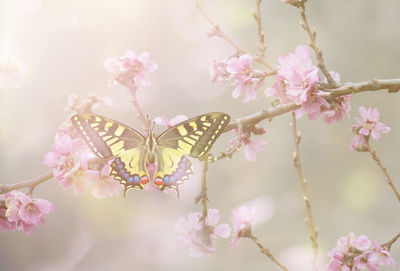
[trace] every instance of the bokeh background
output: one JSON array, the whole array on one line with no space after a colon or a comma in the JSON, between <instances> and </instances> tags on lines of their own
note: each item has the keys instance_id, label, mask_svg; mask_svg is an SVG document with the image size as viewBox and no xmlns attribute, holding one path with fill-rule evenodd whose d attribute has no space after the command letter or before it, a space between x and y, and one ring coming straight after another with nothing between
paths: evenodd
<instances>
[{"instance_id":1,"label":"bokeh background","mask_svg":"<svg viewBox=\"0 0 400 271\"><path fill-rule=\"evenodd\" d=\"M193 1L181 0L160 1L154 0L105 1L85 0L2 0L0 4L1 14L1 43L8 42L15 57L27 65L27 75L21 88L1 88L1 144L0 183L14 183L39 175L48 170L42 163L44 155L51 149L58 126L67 116L63 109L69 93L74 92L85 98L89 92L111 97L115 104L110 108L99 107L96 112L121 121L136 128L140 128L134 109L122 87L107 88L108 75L103 66L105 58L123 55L128 48L138 53L147 51L160 68L149 76L153 86L139 89L139 101L145 112L153 117L163 115L170 117L180 114L192 116L211 111L225 111L235 119L269 107L270 101L261 93L260 101L247 104L231 98L232 88L213 85L210 81L209 69L214 59L222 59L234 53L234 49L218 38L209 38L205 35L212 28L195 8ZM121 195L102 200L94 199L89 191L82 195L74 195L71 189L63 190L56 181L51 180L39 186L34 195L54 202L55 210L31 237L19 232L10 232L0 235L0 270L188 270L278 270L249 240L240 240L236 250L229 249L230 240L217 240L218 253L198 259L190 257L185 249L180 247L173 225L176 219L192 211L201 211L201 206L194 205L194 198L200 191L201 164L195 162L195 175L181 188L181 199L172 194L132 191L125 200ZM323 267L328 260L325 252L335 245L338 238L350 232L366 235L379 243L386 242L400 231L400 207L379 169L368 154L349 151L351 118L334 125L302 118L297 124L302 133L301 154L304 173L307 180L315 223L319 229L320 263ZM256 162L248 162L240 151L230 160L211 164L208 176L209 206L221 210L222 222L232 223L231 209L254 200L260 203L259 214L270 218L254 228L253 232L266 247L293 270L311 270L307 264L311 256L308 230L304 224L305 212L296 171L292 164L293 143L289 114L275 118L270 124L262 123L267 132L258 138L270 142L265 151L258 153ZM400 78L400 2L396 0L377 1L355 0L309 1L307 8L310 23L318 29L318 44L323 48L327 67L340 73L343 81L360 82L375 78ZM298 44L307 44L307 35L298 25L299 17L298 10L277 0L264 0L261 8L266 41L268 62L276 66L278 56L293 51ZM380 91L354 95L351 116L358 116L358 106L377 107L381 114L381 121L392 127L390 133L383 136L383 141L373 144L396 183L400 187L399 150L400 127L399 114L400 95ZM257 30L251 11L255 6L255 0L209 0L200 2L205 9L233 39L252 52L256 52ZM227 147L233 132L222 135L213 152ZM400 263L400 242L392 246L392 256Z\"/></svg>"}]
</instances>

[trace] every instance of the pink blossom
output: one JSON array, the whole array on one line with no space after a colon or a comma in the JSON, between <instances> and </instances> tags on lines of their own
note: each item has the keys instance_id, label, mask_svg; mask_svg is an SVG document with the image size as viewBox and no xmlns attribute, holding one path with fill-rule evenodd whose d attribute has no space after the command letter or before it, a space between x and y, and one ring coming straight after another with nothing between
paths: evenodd
<instances>
[{"instance_id":1,"label":"pink blossom","mask_svg":"<svg viewBox=\"0 0 400 271\"><path fill-rule=\"evenodd\" d=\"M108 97L101 97L94 94L89 94L87 99L83 99L78 95L74 93L71 93L68 97L67 104L64 110L66 112L75 111L73 112L80 113L92 113L94 109L96 109L99 105L103 105L108 107L112 105L112 100Z\"/></svg>"},{"instance_id":2,"label":"pink blossom","mask_svg":"<svg viewBox=\"0 0 400 271\"><path fill-rule=\"evenodd\" d=\"M3 201L0 197L0 204L2 201L6 209L0 209L0 227L3 232L10 230L15 230L17 229L26 233L27 234L31 234L39 223L45 223L44 216L52 212L54 207L53 203L49 201L42 199L33 199L29 197L23 193L18 191L12 191L3 195Z\"/></svg>"},{"instance_id":3,"label":"pink blossom","mask_svg":"<svg viewBox=\"0 0 400 271\"><path fill-rule=\"evenodd\" d=\"M105 165L101 171L101 173L100 178L96 179L94 182L94 186L92 190L92 194L94 197L102 199L108 197L119 194L122 190L122 186L119 182L109 175L111 161Z\"/></svg>"},{"instance_id":4,"label":"pink blossom","mask_svg":"<svg viewBox=\"0 0 400 271\"><path fill-rule=\"evenodd\" d=\"M256 209L254 208L249 209L245 206L241 206L235 210L232 211L234 220L233 233L233 238L231 244L231 248L235 248L239 239L239 238L244 237L244 234L251 233L251 227L252 223L256 216Z\"/></svg>"},{"instance_id":5,"label":"pink blossom","mask_svg":"<svg viewBox=\"0 0 400 271\"><path fill-rule=\"evenodd\" d=\"M21 62L16 60L10 53L10 49L8 45L4 43L3 48L3 55L0 55L0 87L6 86L17 87L21 86L21 85L26 73L26 65Z\"/></svg>"},{"instance_id":6,"label":"pink blossom","mask_svg":"<svg viewBox=\"0 0 400 271\"><path fill-rule=\"evenodd\" d=\"M359 110L361 117L361 121L358 117L354 118L357 124L352 126L353 131L358 131L358 135L370 136L374 139L380 141L381 137L380 133L388 133L391 128L382 123L378 121L380 114L376 108L370 108L366 109L365 107L361 106Z\"/></svg>"},{"instance_id":7,"label":"pink blossom","mask_svg":"<svg viewBox=\"0 0 400 271\"><path fill-rule=\"evenodd\" d=\"M297 46L294 54L291 53L278 57L279 66L275 78L277 82L273 87L266 90L266 95L270 96L274 96L280 99L282 103L287 103L289 99L299 105L308 100L309 93L315 89L317 84L320 80L318 76L318 68L312 64L310 57L310 53L307 47L302 45Z\"/></svg>"},{"instance_id":8,"label":"pink blossom","mask_svg":"<svg viewBox=\"0 0 400 271\"><path fill-rule=\"evenodd\" d=\"M366 137L362 135L358 135L353 137L352 137L350 141L350 149L352 150L363 151L367 150L367 143L365 138Z\"/></svg>"},{"instance_id":9,"label":"pink blossom","mask_svg":"<svg viewBox=\"0 0 400 271\"><path fill-rule=\"evenodd\" d=\"M245 158L249 161L256 161L256 153L261 151L264 150L268 142L263 140L257 140L249 139L247 135L242 135L240 141L241 139L241 144L243 147L243 152L245 156ZM237 133L237 129L233 129L236 134L236 135L230 142L231 145L234 146L238 143L239 138Z\"/></svg>"},{"instance_id":10,"label":"pink blossom","mask_svg":"<svg viewBox=\"0 0 400 271\"><path fill-rule=\"evenodd\" d=\"M215 253L216 251L213 242L218 236L224 238L230 237L231 229L228 224L223 224L217 225L220 218L220 214L218 210L209 208L207 217L204 222L201 219L203 214L199 212L192 212L188 214L188 220L182 217L177 220L175 224L175 228L180 234L179 240L183 247L187 248L192 257L199 257L206 253Z\"/></svg>"},{"instance_id":11,"label":"pink blossom","mask_svg":"<svg viewBox=\"0 0 400 271\"><path fill-rule=\"evenodd\" d=\"M239 57L234 57L230 58L227 64L226 70L230 73L230 79L233 79L232 86L236 86L231 96L235 99L243 94L244 96L243 102L246 103L253 100L257 100L258 96L255 90L260 87L264 83L261 79L254 76L263 72L256 70L251 69L251 65L253 60L252 56L246 54Z\"/></svg>"},{"instance_id":12,"label":"pink blossom","mask_svg":"<svg viewBox=\"0 0 400 271\"><path fill-rule=\"evenodd\" d=\"M337 242L337 246L332 249L328 252L328 255L331 259L327 266L327 271L347 270L358 271L360 270L377 271L380 265L387 265L391 264L395 267L396 265L389 252L381 248L376 242L372 241L372 242L364 235L357 237L351 232L349 235L339 238ZM371 243L374 243L374 248L371 248Z\"/></svg>"},{"instance_id":13,"label":"pink blossom","mask_svg":"<svg viewBox=\"0 0 400 271\"><path fill-rule=\"evenodd\" d=\"M75 194L81 193L85 190L89 182L93 182L99 178L99 172L96 170L92 170L88 169L88 159L94 157L94 154L89 151L85 143L80 139L73 139L68 135L56 136L52 151L47 154L44 159L44 163L49 166L53 167L54 177L64 189L72 184Z\"/></svg>"},{"instance_id":14,"label":"pink blossom","mask_svg":"<svg viewBox=\"0 0 400 271\"><path fill-rule=\"evenodd\" d=\"M106 60L104 64L107 71L114 75L111 85L118 83L127 87L128 88L135 88L139 86L149 86L151 85L150 81L146 78L145 73L154 72L157 68L157 64L150 60L150 55L146 53L137 54L132 51L128 50L124 56L110 58Z\"/></svg>"},{"instance_id":15,"label":"pink blossom","mask_svg":"<svg viewBox=\"0 0 400 271\"><path fill-rule=\"evenodd\" d=\"M213 64L210 69L210 74L212 83L214 83L218 85L222 85L228 82L230 78L231 74L227 71L228 60L224 59L226 60L214 60Z\"/></svg>"},{"instance_id":16,"label":"pink blossom","mask_svg":"<svg viewBox=\"0 0 400 271\"><path fill-rule=\"evenodd\" d=\"M166 117L165 116L157 117L154 120L154 122L159 125L163 125L169 127L169 128L188 119L188 117L184 115L178 115L171 119L169 119Z\"/></svg>"},{"instance_id":17,"label":"pink blossom","mask_svg":"<svg viewBox=\"0 0 400 271\"><path fill-rule=\"evenodd\" d=\"M352 100L352 95L346 95L338 97L337 97L333 100L331 105L330 105L329 109L324 110L321 115L322 119L326 122L330 124L336 123L342 120L343 120L344 116L350 114L348 114L351 109L351 105L350 104Z\"/></svg>"}]
</instances>

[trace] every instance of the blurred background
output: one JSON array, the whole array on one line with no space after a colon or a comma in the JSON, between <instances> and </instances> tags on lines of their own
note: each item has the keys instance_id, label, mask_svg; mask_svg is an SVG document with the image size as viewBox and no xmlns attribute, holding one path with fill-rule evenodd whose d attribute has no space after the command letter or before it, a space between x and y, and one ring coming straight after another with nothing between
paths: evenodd
<instances>
[{"instance_id":1,"label":"blurred background","mask_svg":"<svg viewBox=\"0 0 400 271\"><path fill-rule=\"evenodd\" d=\"M228 112L234 120L269 107L271 102L260 92L261 100L246 104L231 98L232 88L213 85L210 81L209 68L214 60L228 57L236 51L221 39L205 36L212 28L190 0L155 1L31 0L2 0L0 4L1 14L1 43L8 42L15 58L25 63L27 68L26 78L20 88L1 88L1 140L0 183L14 183L37 176L49 170L42 162L44 155L51 150L56 131L67 115L64 111L68 94L74 92L85 98L90 93L111 97L115 104L111 108L99 107L96 112L140 129L135 111L123 87L107 88L108 75L103 65L105 58L123 55L127 49L137 52L148 52L160 68L149 76L153 86L139 89L138 96L144 111L154 117L163 115L170 117L180 114L193 116L212 111ZM34 196L51 200L55 205L54 213L47 217L47 223L38 227L32 236L19 232L9 232L0 235L0 270L188 270L278 270L249 240L241 239L236 250L229 249L230 239L218 239L216 245L219 253L191 259L186 250L179 245L174 228L175 220L191 211L202 211L193 201L200 191L201 164L195 162L195 174L181 189L181 196L178 200L175 195L151 192L130 191L125 200L121 195L101 200L93 198L89 191L82 195L75 195L71 188L63 190L55 180L47 181L35 190ZM329 125L320 120L310 121L304 116L297 124L302 133L301 156L304 173L307 180L315 224L319 228L320 263L323 267L327 262L326 252L334 246L338 238L351 232L365 235L383 244L400 231L400 206L378 167L368 154L349 150L351 118L347 118L339 124ZM257 162L248 162L241 151L231 159L210 165L208 176L209 206L221 210L221 223L232 223L231 209L254 200L260 203L259 214L270 218L253 228L254 235L292 270L311 270L308 264L311 257L310 245L299 181L292 163L293 141L289 124L291 115L287 114L262 125L267 131L265 135L253 138L269 141L267 149L257 154ZM376 78L400 78L400 2L396 0L376 1L354 0L308 1L307 12L310 24L318 29L317 42L323 50L328 69L338 71L344 81L360 82ZM400 95L381 91L354 95L350 117L358 116L358 106L377 107L381 114L380 120L391 127L391 131L373 145L396 184L400 188L399 150L400 127L399 114ZM305 32L298 25L299 17L298 10L277 0L269 0L262 3L262 16L268 61L276 66L278 56L294 51L295 46L308 42ZM255 1L243 0L200 1L204 8L234 40L252 52L256 53L257 29L250 10L256 8ZM214 147L214 153L227 147L233 135L231 131L223 135ZM392 246L392 256L400 263L400 241Z\"/></svg>"}]
</instances>

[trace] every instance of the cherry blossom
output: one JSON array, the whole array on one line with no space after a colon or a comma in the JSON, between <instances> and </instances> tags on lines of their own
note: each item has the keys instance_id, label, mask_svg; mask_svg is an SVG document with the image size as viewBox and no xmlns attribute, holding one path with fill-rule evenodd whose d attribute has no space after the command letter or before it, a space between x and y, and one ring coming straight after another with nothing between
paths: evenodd
<instances>
[{"instance_id":1,"label":"cherry blossom","mask_svg":"<svg viewBox=\"0 0 400 271\"><path fill-rule=\"evenodd\" d=\"M210 80L214 83L218 85L222 85L227 83L230 79L231 74L227 71L228 60L224 59L226 60L214 60L213 64L210 69L210 75L212 79Z\"/></svg>"},{"instance_id":2,"label":"cherry blossom","mask_svg":"<svg viewBox=\"0 0 400 271\"><path fill-rule=\"evenodd\" d=\"M123 190L121 185L119 182L109 175L111 162L110 162L105 165L101 171L100 178L96 179L94 182L94 186L92 189L92 194L94 197L102 199L111 196L119 194Z\"/></svg>"},{"instance_id":3,"label":"cherry blossom","mask_svg":"<svg viewBox=\"0 0 400 271\"><path fill-rule=\"evenodd\" d=\"M180 233L179 240L183 247L187 248L192 257L199 257L207 253L215 253L216 249L213 242L218 237L225 238L229 237L231 233L231 227L227 224L223 224L217 225L220 218L220 214L218 210L209 208L207 217L203 223L202 218L202 213L198 212L192 212L188 214L188 218L186 220L183 216L177 220L175 224L175 229Z\"/></svg>"},{"instance_id":4,"label":"cherry blossom","mask_svg":"<svg viewBox=\"0 0 400 271\"><path fill-rule=\"evenodd\" d=\"M226 69L230 74L230 79L233 79L232 86L236 87L235 88L231 96L235 99L244 94L243 104L259 98L255 90L260 87L264 83L260 78L256 77L256 74L262 74L262 72L258 70L253 70L251 67L253 60L252 56L246 54L239 57L233 57L229 59L227 64Z\"/></svg>"},{"instance_id":5,"label":"cherry blossom","mask_svg":"<svg viewBox=\"0 0 400 271\"><path fill-rule=\"evenodd\" d=\"M54 176L63 188L65 188L72 185L75 194L81 193L85 190L89 183L99 179L99 172L96 170L92 170L88 169L88 160L94 157L94 153L91 153L82 139L73 139L68 135L62 135L60 136L56 136L52 151L46 154L44 161L45 164L53 168Z\"/></svg>"},{"instance_id":6,"label":"cherry blossom","mask_svg":"<svg viewBox=\"0 0 400 271\"><path fill-rule=\"evenodd\" d=\"M2 195L0 195L0 228L2 232L10 230L19 230L24 232L29 235L31 234L39 223L45 223L44 216L52 212L54 207L53 203L47 200L41 199L33 199L19 191L12 191Z\"/></svg>"},{"instance_id":7,"label":"cherry blossom","mask_svg":"<svg viewBox=\"0 0 400 271\"><path fill-rule=\"evenodd\" d=\"M296 47L294 55L291 53L278 57L279 65L277 71L277 75L275 75L276 82L273 87L266 90L265 93L268 96L273 96L279 98L282 104L292 101L299 105L307 101L310 92L316 88L316 85L320 80L318 76L318 68L312 64L310 57L310 53L307 47L302 45Z\"/></svg>"},{"instance_id":8,"label":"cherry blossom","mask_svg":"<svg viewBox=\"0 0 400 271\"><path fill-rule=\"evenodd\" d=\"M243 152L245 156L246 159L251 162L256 161L256 153L261 151L265 149L265 148L268 143L267 141L261 140L250 139L248 135L242 134L240 139L241 141L240 143L243 148ZM231 145L234 146L239 143L238 142L239 138L238 134L237 129L233 129L236 134L236 135L230 142Z\"/></svg>"},{"instance_id":9,"label":"cherry blossom","mask_svg":"<svg viewBox=\"0 0 400 271\"><path fill-rule=\"evenodd\" d=\"M65 112L69 112L72 111L78 113L92 113L94 109L96 109L99 105L103 105L108 107L112 105L112 100L108 97L101 97L97 95L93 94L89 94L87 99L83 99L78 95L74 93L71 93L68 97L67 104L64 110Z\"/></svg>"},{"instance_id":10,"label":"cherry blossom","mask_svg":"<svg viewBox=\"0 0 400 271\"><path fill-rule=\"evenodd\" d=\"M150 86L151 82L146 78L145 73L153 72L159 67L150 59L150 55L146 53L137 54L129 49L124 56L109 58L104 62L105 69L114 75L110 85L112 86L118 83L125 86L130 89L132 88L136 88L139 86Z\"/></svg>"},{"instance_id":11,"label":"cherry blossom","mask_svg":"<svg viewBox=\"0 0 400 271\"><path fill-rule=\"evenodd\" d=\"M256 210L254 207L250 209L245 206L241 206L236 209L232 211L234 220L233 233L233 238L231 244L231 248L235 248L239 239L239 238L243 237L247 234L251 233L251 229L252 223L256 216Z\"/></svg>"},{"instance_id":12,"label":"cherry blossom","mask_svg":"<svg viewBox=\"0 0 400 271\"><path fill-rule=\"evenodd\" d=\"M357 237L352 232L346 236L338 238L337 245L328 252L328 255L331 259L327 266L327 271L335 271L339 270L358 271L360 270L377 271L380 265L390 265L396 266L395 262L388 251L381 248L376 242L369 240L367 236L362 235ZM371 248L371 243L373 243L375 247Z\"/></svg>"},{"instance_id":13,"label":"cherry blossom","mask_svg":"<svg viewBox=\"0 0 400 271\"><path fill-rule=\"evenodd\" d=\"M367 109L363 106L359 107L359 111L361 119L355 117L356 124L352 126L353 131L358 131L358 135L370 136L374 139L380 141L381 137L380 133L388 133L391 128L382 123L378 121L380 114L376 108L369 108Z\"/></svg>"},{"instance_id":14,"label":"cherry blossom","mask_svg":"<svg viewBox=\"0 0 400 271\"><path fill-rule=\"evenodd\" d=\"M169 127L169 128L188 119L188 117L184 115L178 115L171 119L169 119L166 117L165 116L157 117L154 120L154 122L159 125L163 125Z\"/></svg>"}]
</instances>

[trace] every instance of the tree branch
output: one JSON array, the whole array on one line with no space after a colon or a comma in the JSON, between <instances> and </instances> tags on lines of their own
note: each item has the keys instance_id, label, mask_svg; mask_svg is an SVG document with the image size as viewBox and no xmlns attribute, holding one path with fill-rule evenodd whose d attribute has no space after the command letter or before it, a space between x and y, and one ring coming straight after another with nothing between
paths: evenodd
<instances>
[{"instance_id":1,"label":"tree branch","mask_svg":"<svg viewBox=\"0 0 400 271\"><path fill-rule=\"evenodd\" d=\"M292 121L293 121L290 125L292 128L295 146L295 150L293 156L293 161L300 181L302 194L306 207L306 211L307 215L306 222L310 232L310 237L312 245L313 251L313 270L317 271L317 267L318 245L317 238L318 232L314 225L312 216L311 205L309 199L307 188L307 184L306 180L303 175L301 164L299 148L300 140L301 142L301 137L300 132L297 131L295 112L292 112Z\"/></svg>"},{"instance_id":2,"label":"tree branch","mask_svg":"<svg viewBox=\"0 0 400 271\"><path fill-rule=\"evenodd\" d=\"M239 45L228 36L220 27L205 11L200 4L196 1L195 5L196 7L201 13L205 18L212 26L214 28L212 33L210 36L214 35L219 37L226 41L229 44L234 48L235 48L238 53L243 54L249 54L249 52L245 49ZM273 68L270 64L266 62L264 58L255 58L254 60L259 63L271 70L273 70Z\"/></svg>"},{"instance_id":3,"label":"tree branch","mask_svg":"<svg viewBox=\"0 0 400 271\"><path fill-rule=\"evenodd\" d=\"M393 244L394 243L400 238L400 233L399 233L389 241L381 245L381 247L387 249L389 252L391 248L391 247Z\"/></svg>"},{"instance_id":4,"label":"tree branch","mask_svg":"<svg viewBox=\"0 0 400 271\"><path fill-rule=\"evenodd\" d=\"M328 100L336 98L341 96L358 93L360 92L373 91L388 89L390 93L397 93L400 89L400 79L375 79L365 82L357 83L347 82L338 88L330 90L333 91L325 98ZM289 112L297 109L301 107L301 106L294 103L287 104L279 105L278 106L268 109L263 110L253 114L240 118L231 121L224 131L227 132L233 129L238 128L239 124L243 125L243 129L253 126L262 121L266 119L270 119L274 117L282 115Z\"/></svg>"},{"instance_id":5,"label":"tree branch","mask_svg":"<svg viewBox=\"0 0 400 271\"><path fill-rule=\"evenodd\" d=\"M35 187L41 183L42 183L53 177L53 170L51 170L37 177L33 178L29 180L23 181L15 184L7 185L4 184L0 185L0 194L6 193L11 191L28 187L29 189L28 194L32 194Z\"/></svg>"}]
</instances>

